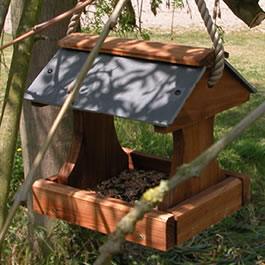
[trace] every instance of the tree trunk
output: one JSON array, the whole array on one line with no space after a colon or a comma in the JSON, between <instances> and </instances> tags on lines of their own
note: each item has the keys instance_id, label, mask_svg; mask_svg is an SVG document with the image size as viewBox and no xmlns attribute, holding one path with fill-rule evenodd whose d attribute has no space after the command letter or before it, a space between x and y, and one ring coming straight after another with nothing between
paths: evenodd
<instances>
[{"instance_id":1,"label":"tree trunk","mask_svg":"<svg viewBox=\"0 0 265 265\"><path fill-rule=\"evenodd\" d=\"M30 167L52 124L59 109L53 106L40 107L36 107L25 101L24 103L20 129L22 145L25 176L28 172ZM65 160L70 145L72 133L72 112L69 111L56 133L35 178L46 178L57 173ZM32 82L41 70L48 62L58 49L57 45L57 41L61 38L65 36L69 19L47 29L43 34L49 38L41 40L36 43L33 50L31 64L28 79L28 85ZM40 244L34 236L33 230L34 226L44 226L48 232L52 226L52 219L45 216L39 215L33 212L32 207L32 197L29 193L27 204L29 212L30 221L29 230L35 255L40 251L47 254L48 249L45 244ZM42 8L39 22L47 20L75 6L76 0L63 0L59 1L45 0ZM22 4L26 0L15 0L12 6L13 12L19 12L15 6ZM13 14L11 18L17 20ZM12 22L16 25L16 20Z\"/></svg>"},{"instance_id":2,"label":"tree trunk","mask_svg":"<svg viewBox=\"0 0 265 265\"><path fill-rule=\"evenodd\" d=\"M30 62L31 54L34 42L34 38L29 38L14 46L14 50L12 60L4 102L5 109L1 116L0 141L0 219L0 230L2 227L5 219L7 208L6 206L12 172L14 156L15 150L22 104L22 100L28 72L28 66ZM34 25L38 19L42 1L40 0L28 0L23 11L21 23L19 24L18 31L19 33L26 31Z\"/></svg>"},{"instance_id":3,"label":"tree trunk","mask_svg":"<svg viewBox=\"0 0 265 265\"><path fill-rule=\"evenodd\" d=\"M5 21L8 11L8 10L10 3L11 0L0 0L0 36L2 32L4 27Z\"/></svg>"}]
</instances>

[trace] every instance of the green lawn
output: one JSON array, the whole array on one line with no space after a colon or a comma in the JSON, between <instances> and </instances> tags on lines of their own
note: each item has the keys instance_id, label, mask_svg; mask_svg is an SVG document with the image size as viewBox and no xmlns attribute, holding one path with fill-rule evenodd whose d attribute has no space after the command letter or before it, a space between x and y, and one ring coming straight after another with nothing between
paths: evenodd
<instances>
[{"instance_id":1,"label":"green lawn","mask_svg":"<svg viewBox=\"0 0 265 265\"><path fill-rule=\"evenodd\" d=\"M191 239L181 246L164 253L130 243L126 243L124 251L113 259L113 264L152 264L156 265L181 264L261 264L265 264L265 169L264 165L265 157L265 116L259 120L221 154L217 157L220 164L224 169L244 173L251 176L252 198L251 203L236 213ZM225 50L230 53L230 61L238 70L258 91L249 102L220 114L216 117L215 138L218 139L228 131L249 112L265 100L265 61L264 34L256 31L240 31L225 34ZM53 240L54 244L51 249L51 255L46 258L46 262L39 261L39 264L91 264L98 254L98 247L105 239L104 235L78 227L59 221L50 236ZM129 122L125 120L117 119L116 124L118 134L122 145L144 151L164 156L170 157L172 150L172 139L168 135L153 135L153 127L135 122ZM29 264L32 254L27 243L27 231L26 226L27 222L26 211L22 208L17 215L11 227L4 245L4 253L1 264ZM211 43L205 31L190 31L174 35L173 43L211 47ZM12 184L12 192L16 187L23 173L22 165L21 152L18 148ZM172 42L169 34L153 33L151 39L166 42ZM7 78L6 69L1 72L0 94L2 99L4 84ZM43 231L40 227L36 232L42 241ZM7 50L5 60L10 61L11 50Z\"/></svg>"}]
</instances>

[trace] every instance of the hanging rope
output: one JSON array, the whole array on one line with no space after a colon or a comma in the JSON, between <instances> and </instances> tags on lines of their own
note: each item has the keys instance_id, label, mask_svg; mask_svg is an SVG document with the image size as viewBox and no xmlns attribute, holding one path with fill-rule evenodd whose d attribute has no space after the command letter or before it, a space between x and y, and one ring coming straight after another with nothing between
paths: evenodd
<instances>
[{"instance_id":1,"label":"hanging rope","mask_svg":"<svg viewBox=\"0 0 265 265\"><path fill-rule=\"evenodd\" d=\"M211 87L215 85L221 78L223 73L224 65L224 50L222 41L218 33L207 8L204 0L195 0L196 3L202 18L213 43L215 51L215 61L208 82L208 86Z\"/></svg>"},{"instance_id":2,"label":"hanging rope","mask_svg":"<svg viewBox=\"0 0 265 265\"><path fill-rule=\"evenodd\" d=\"M72 33L76 32L76 30L78 26L82 12L83 11L79 11L79 12L73 14L68 25L68 27L66 35L68 35ZM85 0L78 0L76 7L77 6L78 6Z\"/></svg>"}]
</instances>

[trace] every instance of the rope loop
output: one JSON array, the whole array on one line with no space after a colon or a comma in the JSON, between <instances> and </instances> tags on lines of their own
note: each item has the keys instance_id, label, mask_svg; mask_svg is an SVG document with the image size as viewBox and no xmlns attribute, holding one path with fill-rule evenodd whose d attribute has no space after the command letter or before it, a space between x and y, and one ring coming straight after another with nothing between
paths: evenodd
<instances>
[{"instance_id":1,"label":"rope loop","mask_svg":"<svg viewBox=\"0 0 265 265\"><path fill-rule=\"evenodd\" d=\"M209 87L213 87L221 78L223 73L224 67L224 51L222 39L220 37L216 29L216 27L210 15L204 0L195 0L196 3L199 11L212 41L214 46L215 52L215 61L211 73L209 77L208 84Z\"/></svg>"},{"instance_id":2,"label":"rope loop","mask_svg":"<svg viewBox=\"0 0 265 265\"><path fill-rule=\"evenodd\" d=\"M72 33L76 32L77 26L78 28L78 23L79 23L82 12L81 10L80 12L74 13L72 16L68 25L68 27L66 35L68 35ZM77 6L82 2L85 0L78 0L76 6Z\"/></svg>"}]
</instances>

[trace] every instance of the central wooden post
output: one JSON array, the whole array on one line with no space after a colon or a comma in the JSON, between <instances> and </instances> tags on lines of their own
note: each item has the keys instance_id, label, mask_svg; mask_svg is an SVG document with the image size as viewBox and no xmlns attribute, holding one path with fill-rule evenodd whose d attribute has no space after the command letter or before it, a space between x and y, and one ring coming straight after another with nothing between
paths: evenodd
<instances>
[{"instance_id":1,"label":"central wooden post","mask_svg":"<svg viewBox=\"0 0 265 265\"><path fill-rule=\"evenodd\" d=\"M172 132L173 138L173 155L170 173L170 177L174 176L176 172L177 167L185 163L188 163L198 156L210 146L213 144L213 135L214 117L210 117L212 118L202 120L198 122L183 128L177 130ZM200 177L195 177L184 182L178 186L175 190L170 192L165 199L163 203L160 204L159 209L162 210L166 210L189 198L198 193L219 182L225 178L224 174L217 164L216 160L213 160L201 173Z\"/></svg>"}]
</instances>

